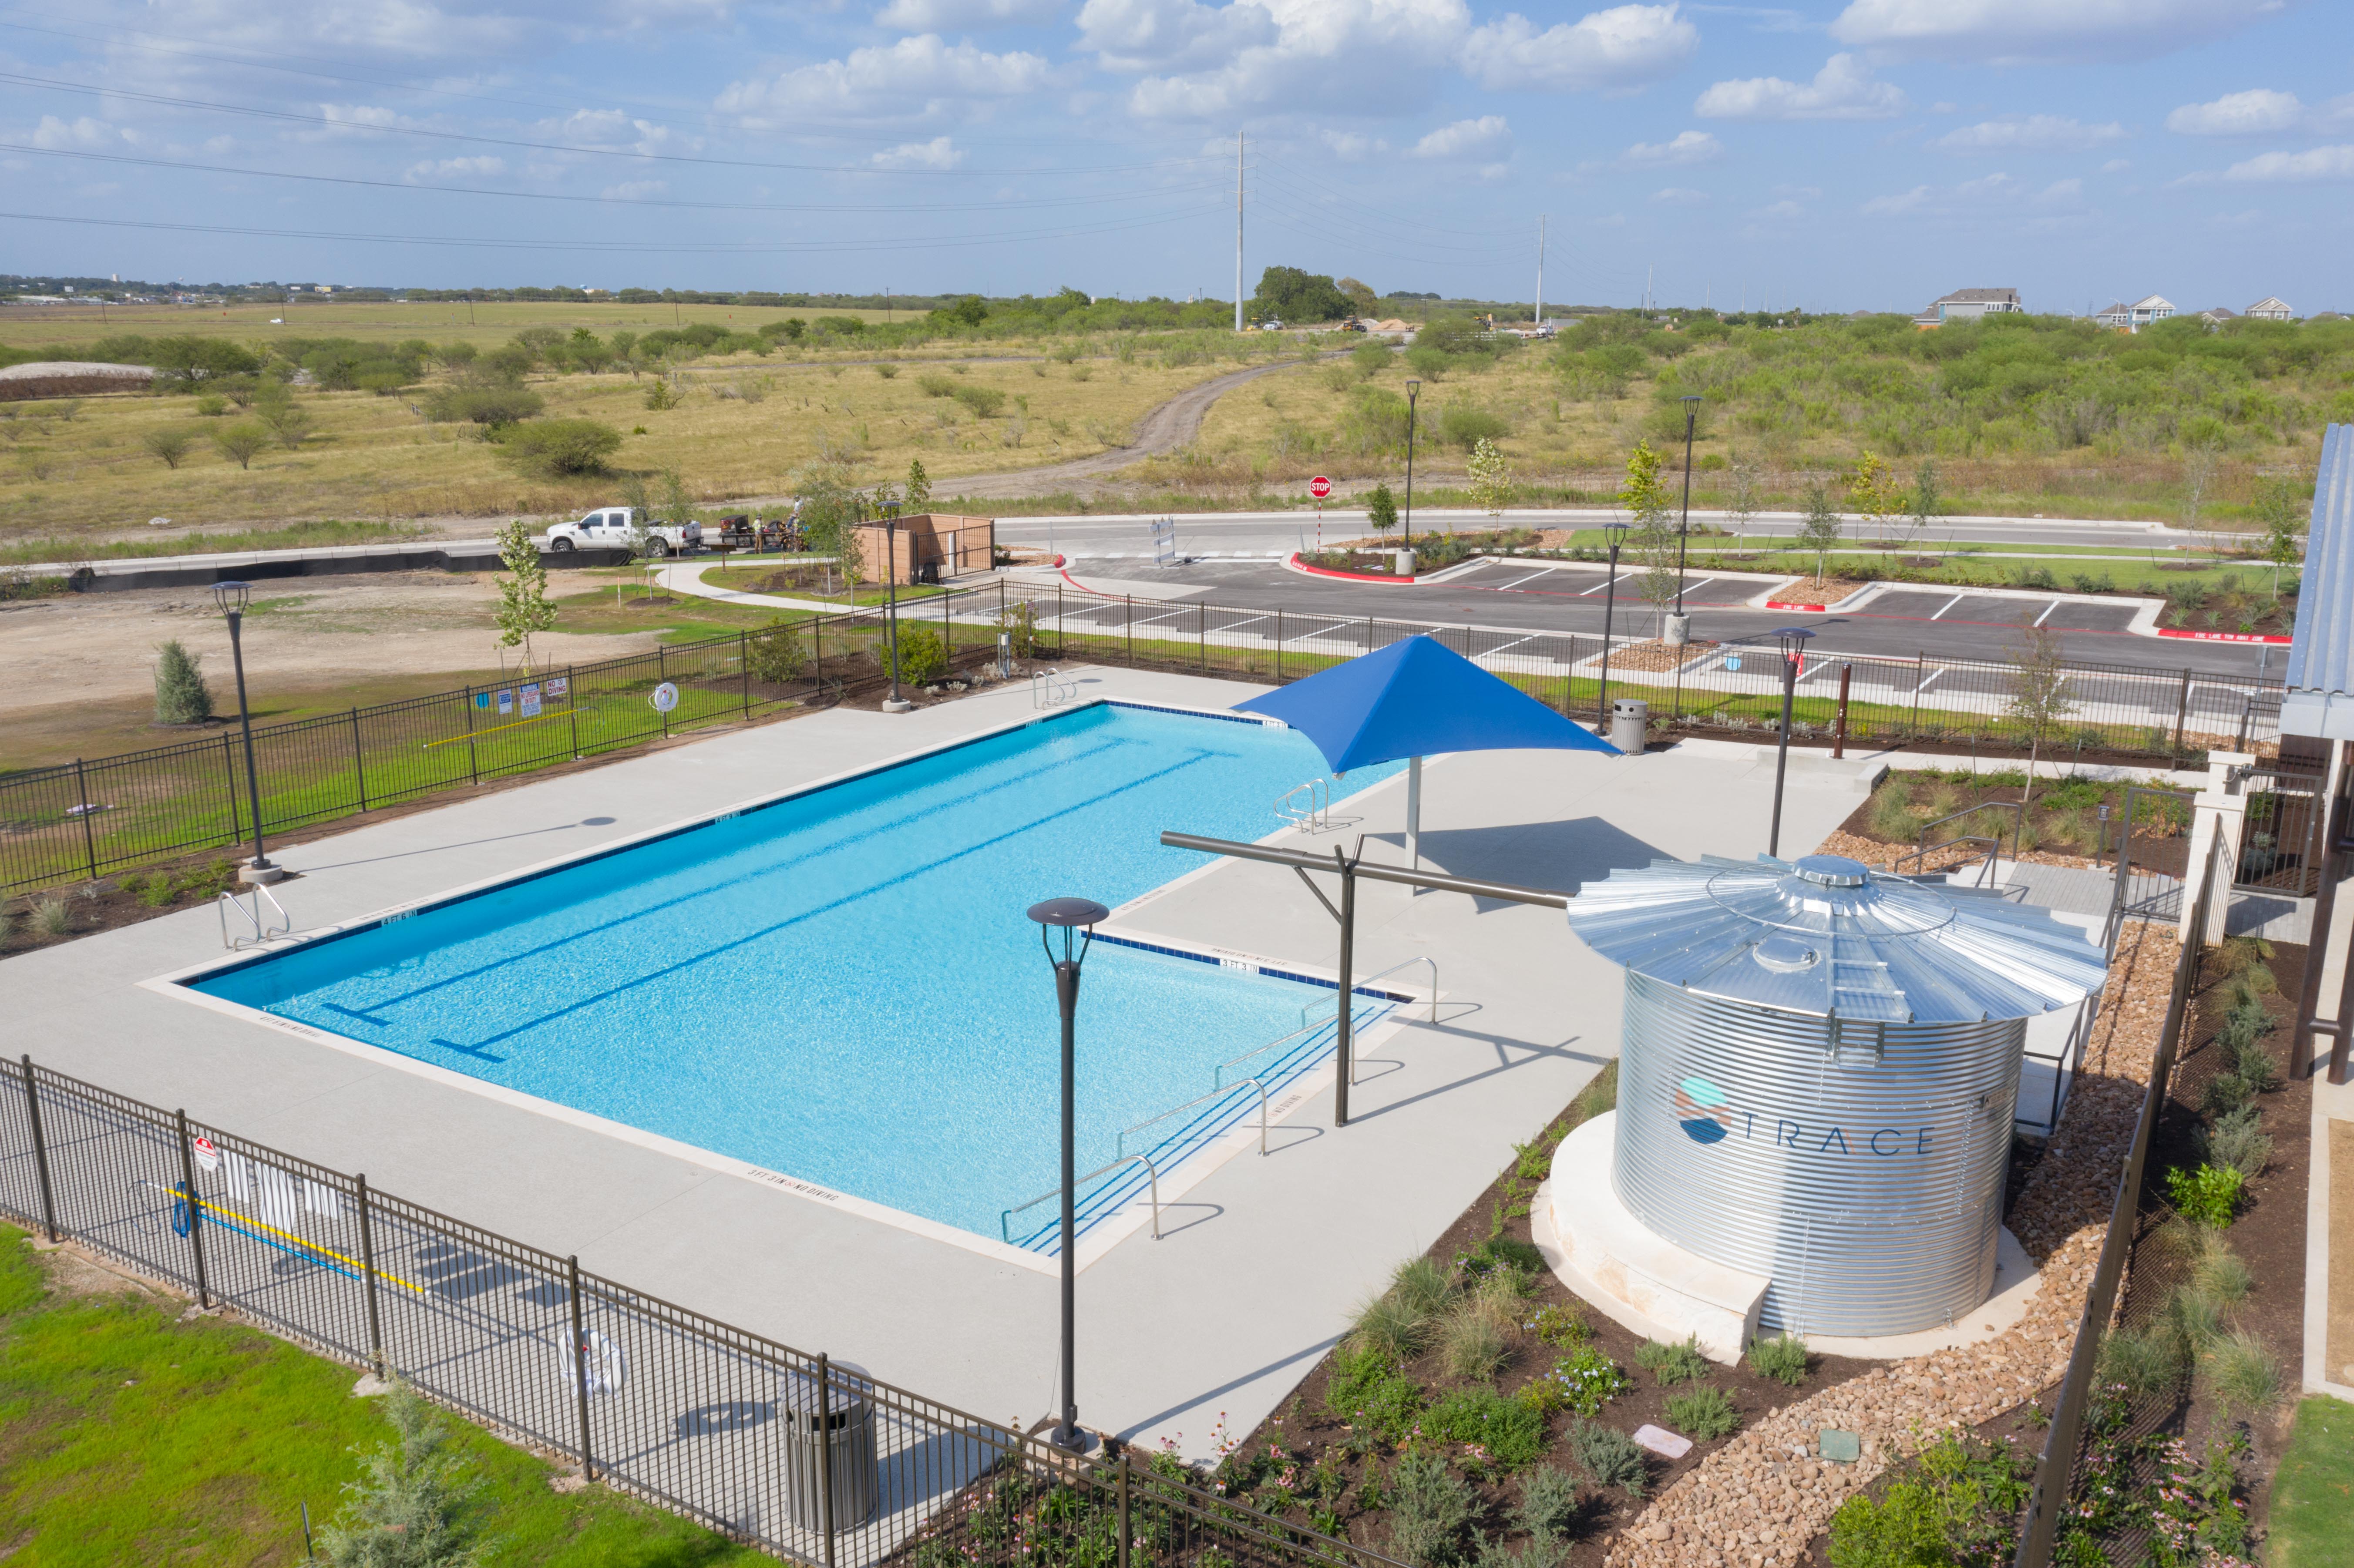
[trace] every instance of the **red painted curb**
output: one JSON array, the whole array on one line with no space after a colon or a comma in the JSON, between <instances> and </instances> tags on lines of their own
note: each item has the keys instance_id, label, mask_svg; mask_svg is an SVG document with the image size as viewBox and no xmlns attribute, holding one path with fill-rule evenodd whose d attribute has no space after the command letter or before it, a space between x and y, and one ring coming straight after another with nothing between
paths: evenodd
<instances>
[{"instance_id":1,"label":"red painted curb","mask_svg":"<svg viewBox=\"0 0 2354 1568\"><path fill-rule=\"evenodd\" d=\"M1827 610L1828 606L1821 604L1811 604L1768 600L1766 607L1770 609L1777 609L1821 612Z\"/></svg>"},{"instance_id":2,"label":"red painted curb","mask_svg":"<svg viewBox=\"0 0 2354 1568\"><path fill-rule=\"evenodd\" d=\"M1298 552L1293 552L1284 560L1286 567L1303 574L1344 581L1413 586L1417 579L1408 577L1343 572L1308 565L1299 560Z\"/></svg>"},{"instance_id":3,"label":"red painted curb","mask_svg":"<svg viewBox=\"0 0 2354 1568\"><path fill-rule=\"evenodd\" d=\"M2291 644L2294 638L2271 634L2229 633L2177 629L2155 628L2155 634L2161 637L2241 643Z\"/></svg>"}]
</instances>

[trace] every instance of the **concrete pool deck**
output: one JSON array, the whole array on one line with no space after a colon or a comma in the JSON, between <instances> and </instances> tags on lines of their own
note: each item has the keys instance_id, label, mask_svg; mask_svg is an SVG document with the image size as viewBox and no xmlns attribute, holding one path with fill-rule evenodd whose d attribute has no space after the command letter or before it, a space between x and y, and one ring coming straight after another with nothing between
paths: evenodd
<instances>
[{"instance_id":1,"label":"concrete pool deck","mask_svg":"<svg viewBox=\"0 0 2354 1568\"><path fill-rule=\"evenodd\" d=\"M1030 1425L1056 1403L1054 1277L624 1140L515 1103L159 994L141 983L220 955L216 916L198 908L5 960L0 976L16 1047L48 1066L202 1118L556 1254L578 1253L585 1268L789 1344L856 1361L885 1379L980 1415ZM1079 1277L1079 1410L1087 1424L1206 1454L1215 1422L1240 1435L1281 1402L1398 1260L1426 1248L1617 1048L1620 973L1571 938L1558 912L1366 884L1359 890L1359 974L1426 955L1437 960L1444 1000L1436 1024L1411 1008L1401 1028L1366 1053L1347 1129L1332 1128L1330 1092L1312 1095L1276 1127L1269 1154L1233 1157L1167 1205L1162 1241L1132 1234ZM278 891L299 930L342 921L1027 717L1031 697L1020 689L988 693L903 716L842 710L740 731L342 832L325 829L271 852L299 875ZM1524 751L1437 759L1426 772L1425 863L1458 874L1564 889L1658 855L1754 854L1771 810L1771 748L1692 744L1638 758ZM1243 950L1330 973L1335 947L1332 921L1294 875L1271 866L1222 863L1122 910L1120 929ZM1852 810L1875 764L1793 756L1785 840L1809 848ZM1076 672L1081 695L1224 708L1261 688L1186 676L1087 669ZM1404 789L1392 780L1343 805L1335 832L1285 841L1317 848L1371 834L1373 856L1402 861ZM1040 972L1006 978L1039 991L1043 1049L1051 1049L1052 992Z\"/></svg>"}]
</instances>

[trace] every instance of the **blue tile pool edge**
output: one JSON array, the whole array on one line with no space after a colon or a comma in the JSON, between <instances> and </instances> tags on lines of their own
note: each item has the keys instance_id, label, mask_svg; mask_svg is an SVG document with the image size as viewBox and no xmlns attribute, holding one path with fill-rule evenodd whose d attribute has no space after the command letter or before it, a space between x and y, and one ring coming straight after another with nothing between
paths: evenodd
<instances>
[{"instance_id":1,"label":"blue tile pool edge","mask_svg":"<svg viewBox=\"0 0 2354 1568\"><path fill-rule=\"evenodd\" d=\"M1286 729L1282 722L1222 710L1097 695L1056 711L1030 715L611 842L387 907L376 913L136 982L142 988L562 1122L954 1245L1044 1272L1059 1269L1059 1252L1015 1245L549 1100L200 991L199 982L304 948L365 933L419 913L456 904L840 786L910 763L1106 705ZM1163 1203L1180 1197L1241 1150L1246 1107L1238 1107L1216 1129L1203 1132L1192 1123L1181 1134L1188 1144L1164 1183ZM1247 967L1272 977L1337 991L1338 980L1272 965L1253 955L1099 930L1096 938L1195 962ZM1088 1219L1077 1262L1082 1270L1152 1219L1130 1196ZM1335 1075L1334 1052L1327 1047L1283 1075L1289 1093L1279 1109L1270 1103L1270 1122L1294 1111ZM1395 1004L1426 1000L1408 992L1359 986L1352 991L1389 1004L1357 1037L1369 1044L1396 1030ZM1214 860L1123 905L1113 918L1217 867Z\"/></svg>"}]
</instances>

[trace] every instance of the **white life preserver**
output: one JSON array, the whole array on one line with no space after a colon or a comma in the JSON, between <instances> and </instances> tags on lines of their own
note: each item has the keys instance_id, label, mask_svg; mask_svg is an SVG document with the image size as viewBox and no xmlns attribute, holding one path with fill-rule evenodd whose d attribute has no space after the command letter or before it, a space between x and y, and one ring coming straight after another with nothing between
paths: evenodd
<instances>
[{"instance_id":1,"label":"white life preserver","mask_svg":"<svg viewBox=\"0 0 2354 1568\"><path fill-rule=\"evenodd\" d=\"M586 1392L592 1396L616 1397L626 1385L628 1372L627 1353L620 1344L592 1328L581 1337L586 1349ZM575 1386L577 1378L573 1345L568 1332L557 1341L563 1373L567 1387Z\"/></svg>"}]
</instances>

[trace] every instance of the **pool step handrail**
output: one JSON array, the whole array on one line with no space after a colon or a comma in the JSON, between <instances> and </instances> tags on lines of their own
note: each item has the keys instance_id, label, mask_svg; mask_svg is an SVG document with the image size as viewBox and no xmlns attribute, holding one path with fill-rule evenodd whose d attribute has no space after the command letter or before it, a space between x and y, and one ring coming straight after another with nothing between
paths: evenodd
<instances>
[{"instance_id":1,"label":"pool step handrail","mask_svg":"<svg viewBox=\"0 0 2354 1568\"><path fill-rule=\"evenodd\" d=\"M1077 695L1076 680L1062 675L1058 669L1050 668L1033 672L1031 679L1034 709L1052 709L1075 699Z\"/></svg>"},{"instance_id":2,"label":"pool step handrail","mask_svg":"<svg viewBox=\"0 0 2354 1568\"><path fill-rule=\"evenodd\" d=\"M1302 832L1311 832L1330 826L1331 793L1329 781L1320 778L1309 780L1288 790L1274 803L1274 812L1279 818L1292 824ZM1299 800L1303 793L1307 796L1304 803Z\"/></svg>"},{"instance_id":3,"label":"pool step handrail","mask_svg":"<svg viewBox=\"0 0 2354 1568\"><path fill-rule=\"evenodd\" d=\"M274 938L291 934L291 917L265 885L255 884L249 890L253 906L249 910L235 893L224 890L217 896L216 906L224 948L234 952L249 943L259 946ZM252 930L252 936L232 936L227 912L233 907ZM277 924L270 926L261 908L265 900L275 914Z\"/></svg>"},{"instance_id":4,"label":"pool step handrail","mask_svg":"<svg viewBox=\"0 0 2354 1568\"><path fill-rule=\"evenodd\" d=\"M1075 1181L1075 1188L1131 1164L1141 1163L1147 1169L1151 1202L1151 1232L1154 1241L1161 1238L1157 1183L1157 1169L1149 1155L1140 1154L1122 1156ZM1002 1211L1001 1217L1001 1236L1011 1245L1010 1222L1013 1214L1061 1195L1062 1189L1058 1186L1026 1202Z\"/></svg>"},{"instance_id":5,"label":"pool step handrail","mask_svg":"<svg viewBox=\"0 0 2354 1568\"><path fill-rule=\"evenodd\" d=\"M1243 1087L1257 1087L1259 1106L1260 1152L1264 1156L1268 1150L1268 1098L1266 1084L1262 1078L1254 1076L1218 1088L1172 1107L1122 1130L1116 1140L1116 1150L1125 1154L1125 1139L1129 1135L1157 1125L1197 1106L1228 1097Z\"/></svg>"}]
</instances>

